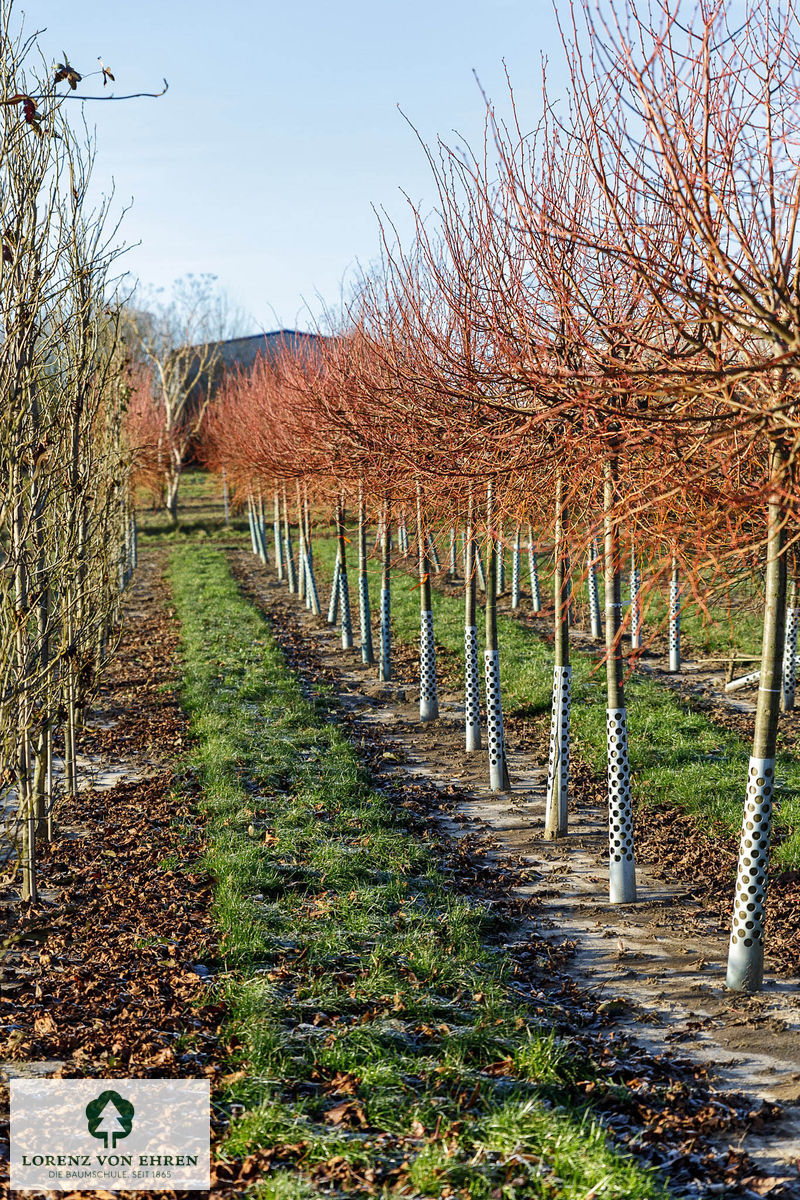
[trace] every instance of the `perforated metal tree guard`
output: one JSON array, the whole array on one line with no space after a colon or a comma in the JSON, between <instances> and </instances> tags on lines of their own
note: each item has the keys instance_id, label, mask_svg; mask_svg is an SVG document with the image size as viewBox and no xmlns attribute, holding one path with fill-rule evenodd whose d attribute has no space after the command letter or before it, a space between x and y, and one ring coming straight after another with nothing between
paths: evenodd
<instances>
[{"instance_id":1,"label":"perforated metal tree guard","mask_svg":"<svg viewBox=\"0 0 800 1200\"><path fill-rule=\"evenodd\" d=\"M383 587L380 593L380 647L379 678L383 681L391 680L391 589Z\"/></svg>"},{"instance_id":2,"label":"perforated metal tree guard","mask_svg":"<svg viewBox=\"0 0 800 1200\"><path fill-rule=\"evenodd\" d=\"M359 572L359 611L361 648L362 662L371 664L374 660L368 587L368 580L365 574Z\"/></svg>"},{"instance_id":3,"label":"perforated metal tree guard","mask_svg":"<svg viewBox=\"0 0 800 1200\"><path fill-rule=\"evenodd\" d=\"M409 552L409 541L407 529L405 522L404 521L398 525L398 544L401 551L404 556L408 556Z\"/></svg>"},{"instance_id":4,"label":"perforated metal tree guard","mask_svg":"<svg viewBox=\"0 0 800 1200\"><path fill-rule=\"evenodd\" d=\"M449 554L449 574L451 579L455 579L457 576L457 541L455 528L451 526L450 531Z\"/></svg>"},{"instance_id":5,"label":"perforated metal tree guard","mask_svg":"<svg viewBox=\"0 0 800 1200\"><path fill-rule=\"evenodd\" d=\"M480 690L478 663L478 643L477 628L473 625L465 627L465 745L467 752L481 749Z\"/></svg>"},{"instance_id":6,"label":"perforated metal tree guard","mask_svg":"<svg viewBox=\"0 0 800 1200\"><path fill-rule=\"evenodd\" d=\"M563 836L567 829L567 807L569 776L571 687L572 668L555 666L554 677L551 720L546 809L546 828L551 826L551 814L556 811L558 836Z\"/></svg>"},{"instance_id":7,"label":"perforated metal tree guard","mask_svg":"<svg viewBox=\"0 0 800 1200\"><path fill-rule=\"evenodd\" d=\"M609 896L611 903L629 903L635 901L636 894L631 787L628 747L627 712L625 708L606 709L607 721L607 763L609 830Z\"/></svg>"},{"instance_id":8,"label":"perforated metal tree guard","mask_svg":"<svg viewBox=\"0 0 800 1200\"><path fill-rule=\"evenodd\" d=\"M670 582L669 601L669 670L674 673L680 671L681 662L680 657L680 588L679 581L673 578Z\"/></svg>"},{"instance_id":9,"label":"perforated metal tree guard","mask_svg":"<svg viewBox=\"0 0 800 1200\"><path fill-rule=\"evenodd\" d=\"M511 605L512 609L518 609L520 602L520 535L518 529L515 534L512 553L512 572Z\"/></svg>"},{"instance_id":10,"label":"perforated metal tree guard","mask_svg":"<svg viewBox=\"0 0 800 1200\"><path fill-rule=\"evenodd\" d=\"M420 639L420 688L419 705L421 722L438 718L438 697L433 620L432 610L425 610L421 612Z\"/></svg>"},{"instance_id":11,"label":"perforated metal tree guard","mask_svg":"<svg viewBox=\"0 0 800 1200\"><path fill-rule=\"evenodd\" d=\"M496 560L497 564L496 579L496 595L500 596L504 593L506 585L506 579L504 549L502 539L498 538L496 542Z\"/></svg>"},{"instance_id":12,"label":"perforated metal tree guard","mask_svg":"<svg viewBox=\"0 0 800 1200\"><path fill-rule=\"evenodd\" d=\"M285 527L284 534L284 552L287 586L290 593L297 593L297 579L293 554L293 550L290 530Z\"/></svg>"},{"instance_id":13,"label":"perforated metal tree guard","mask_svg":"<svg viewBox=\"0 0 800 1200\"><path fill-rule=\"evenodd\" d=\"M303 535L302 527L299 532L298 547L297 588L299 597L304 601L306 600L306 578L305 555L306 554L304 533Z\"/></svg>"},{"instance_id":14,"label":"perforated metal tree guard","mask_svg":"<svg viewBox=\"0 0 800 1200\"><path fill-rule=\"evenodd\" d=\"M306 575L306 592L307 606L313 614L319 616L321 613L321 609L318 591L313 568L313 564L307 546L304 555Z\"/></svg>"},{"instance_id":15,"label":"perforated metal tree guard","mask_svg":"<svg viewBox=\"0 0 800 1200\"><path fill-rule=\"evenodd\" d=\"M273 530L275 562L278 580L284 580L284 568L282 548L281 526L279 504L279 496L276 488L274 495Z\"/></svg>"},{"instance_id":16,"label":"perforated metal tree guard","mask_svg":"<svg viewBox=\"0 0 800 1200\"><path fill-rule=\"evenodd\" d=\"M749 761L747 793L745 802L727 972L727 986L735 990L755 991L760 989L763 978L763 943L766 888L771 827L775 760L750 757Z\"/></svg>"},{"instance_id":17,"label":"perforated metal tree guard","mask_svg":"<svg viewBox=\"0 0 800 1200\"><path fill-rule=\"evenodd\" d=\"M277 576L279 580L283 580L284 576L284 569L282 547L280 527L280 523L276 521L273 526L273 538L275 561Z\"/></svg>"},{"instance_id":18,"label":"perforated metal tree guard","mask_svg":"<svg viewBox=\"0 0 800 1200\"><path fill-rule=\"evenodd\" d=\"M631 648L638 649L641 645L641 619L640 596L640 576L636 566L631 566L629 583L630 591L630 607L631 617L630 624Z\"/></svg>"},{"instance_id":19,"label":"perforated metal tree guard","mask_svg":"<svg viewBox=\"0 0 800 1200\"><path fill-rule=\"evenodd\" d=\"M782 679L783 697L783 706L786 711L794 709L796 685L796 656L798 632L798 608L789 607L786 611L786 617Z\"/></svg>"},{"instance_id":20,"label":"perforated metal tree guard","mask_svg":"<svg viewBox=\"0 0 800 1200\"><path fill-rule=\"evenodd\" d=\"M601 619L597 567L598 554L596 541L589 547L588 558L588 586L591 636L596 639L601 639L603 635Z\"/></svg>"},{"instance_id":21,"label":"perforated metal tree guard","mask_svg":"<svg viewBox=\"0 0 800 1200\"><path fill-rule=\"evenodd\" d=\"M257 556L258 552L255 529L255 518L252 504L248 501L248 518L249 530L251 538L251 549L253 554Z\"/></svg>"},{"instance_id":22,"label":"perforated metal tree guard","mask_svg":"<svg viewBox=\"0 0 800 1200\"><path fill-rule=\"evenodd\" d=\"M335 625L338 617L340 581L340 561L337 553L335 564L329 604L327 620L329 624Z\"/></svg>"},{"instance_id":23,"label":"perforated metal tree guard","mask_svg":"<svg viewBox=\"0 0 800 1200\"><path fill-rule=\"evenodd\" d=\"M500 682L499 651L484 651L484 666L486 693L487 733L490 773L490 786L493 791L508 790L508 775L505 749Z\"/></svg>"},{"instance_id":24,"label":"perforated metal tree guard","mask_svg":"<svg viewBox=\"0 0 800 1200\"><path fill-rule=\"evenodd\" d=\"M343 649L350 649L353 645L352 623L351 618L349 591L346 569L340 563L339 576L339 610L341 622L341 643Z\"/></svg>"},{"instance_id":25,"label":"perforated metal tree guard","mask_svg":"<svg viewBox=\"0 0 800 1200\"><path fill-rule=\"evenodd\" d=\"M538 572L537 556L532 542L529 542L528 549L529 572L532 598L532 608L534 613L540 612L542 607Z\"/></svg>"}]
</instances>

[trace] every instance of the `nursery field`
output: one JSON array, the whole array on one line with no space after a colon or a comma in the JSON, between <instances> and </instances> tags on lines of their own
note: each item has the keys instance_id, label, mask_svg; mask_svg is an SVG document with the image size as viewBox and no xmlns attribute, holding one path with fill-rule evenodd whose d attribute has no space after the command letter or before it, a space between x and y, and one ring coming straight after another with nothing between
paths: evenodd
<instances>
[{"instance_id":1,"label":"nursery field","mask_svg":"<svg viewBox=\"0 0 800 1200\"><path fill-rule=\"evenodd\" d=\"M656 913L659 938L691 941L691 971L701 975L704 947L725 941L736 860L736 796L747 759L745 736L657 679L635 674L629 687L637 843L642 859L639 915L621 926L603 895L603 841L585 837L579 821L602 800L604 762L596 650L575 655L573 834L564 843L542 840L543 796L529 781L546 763L552 645L544 625L501 610L502 678L517 833L495 817L483 752L459 751L459 703L463 711L463 596L443 575L432 593L443 715L425 726L415 717L420 595L401 555L395 561L392 616L395 675L384 684L324 619L313 615L252 553L245 523L224 524L214 481L199 473L190 478L184 522L173 532L142 520L139 564L126 594L126 624L118 658L99 696L86 749L125 774L106 791L84 787L41 856L42 900L34 908L10 904L11 949L4 962L0 1059L12 1073L39 1062L61 1075L204 1075L213 1081L213 1194L292 1198L341 1195L609 1197L796 1195L792 1107L800 1071L791 990L725 1003L719 962L692 993L684 966L648 961L648 921ZM767 934L767 979L794 976L797 939L795 745L787 731L781 759L781 797ZM552 907L572 886L564 861L588 847L608 959L587 963L571 913ZM324 593L331 578L336 543L322 524L313 544L317 582ZM118 824L113 856L98 845L94 825L111 806ZM631 976L655 977L666 1001L647 1004ZM681 1008L667 976L680 974L693 1009ZM678 892L662 897L659 876Z\"/></svg>"},{"instance_id":2,"label":"nursery field","mask_svg":"<svg viewBox=\"0 0 800 1200\"><path fill-rule=\"evenodd\" d=\"M85 75L19 27L14 4L0 5L2 180L9 201L0 257L0 479L0 1193L80 1196L83 1184L174 1200L201 1188L215 1200L705 1200L800 1200L800 149L800 5L769 0L689 5L555 1L561 67L515 81L504 55L499 99L478 84L477 140L404 131L422 152L429 192L401 185L402 218L374 197L378 252L353 258L336 303L296 317L304 327L252 333L201 260L168 290L119 272L114 190L90 182L96 149L83 120L95 101L159 101L169 92L97 67ZM273 267L303 261L288 245L270 264L266 241L245 256L261 303L275 314ZM264 159L247 109L254 163L275 168L270 203L288 195L282 157ZM228 237L203 236L209 266L232 260ZM308 201L336 197L324 177ZM151 160L181 160L177 143Z\"/></svg>"}]
</instances>

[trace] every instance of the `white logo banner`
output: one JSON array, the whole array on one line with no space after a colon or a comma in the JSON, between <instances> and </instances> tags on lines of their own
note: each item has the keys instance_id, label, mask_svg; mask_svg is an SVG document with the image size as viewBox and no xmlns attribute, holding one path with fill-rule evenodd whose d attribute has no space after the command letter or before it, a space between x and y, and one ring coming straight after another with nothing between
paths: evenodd
<instances>
[{"instance_id":1,"label":"white logo banner","mask_svg":"<svg viewBox=\"0 0 800 1200\"><path fill-rule=\"evenodd\" d=\"M71 1191L208 1190L210 1185L210 1086L208 1080L100 1079L11 1079L10 1084L10 1189Z\"/></svg>"}]
</instances>

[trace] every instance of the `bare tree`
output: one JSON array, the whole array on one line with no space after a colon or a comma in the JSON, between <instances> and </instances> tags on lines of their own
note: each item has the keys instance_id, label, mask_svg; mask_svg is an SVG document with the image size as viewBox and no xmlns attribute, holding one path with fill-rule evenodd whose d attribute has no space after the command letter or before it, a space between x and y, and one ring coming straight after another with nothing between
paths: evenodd
<instances>
[{"instance_id":1,"label":"bare tree","mask_svg":"<svg viewBox=\"0 0 800 1200\"><path fill-rule=\"evenodd\" d=\"M127 316L127 337L144 370L138 374L138 412L143 416L142 429L149 429L155 441L149 452L155 456L164 506L172 526L177 524L179 486L191 442L198 435L221 372L221 342L236 335L244 326L246 318L240 311L232 309L225 295L217 286L217 277L211 274L189 275L174 282L169 300L163 302L157 294L150 299L145 298L146 307L130 307Z\"/></svg>"}]
</instances>

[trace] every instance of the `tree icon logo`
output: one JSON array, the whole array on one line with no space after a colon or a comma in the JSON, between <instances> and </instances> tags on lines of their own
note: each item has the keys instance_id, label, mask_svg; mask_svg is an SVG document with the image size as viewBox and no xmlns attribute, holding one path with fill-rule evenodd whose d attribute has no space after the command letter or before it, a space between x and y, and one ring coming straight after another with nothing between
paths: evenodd
<instances>
[{"instance_id":1,"label":"tree icon logo","mask_svg":"<svg viewBox=\"0 0 800 1200\"><path fill-rule=\"evenodd\" d=\"M90 1134L94 1137L103 1139L105 1149L109 1149L109 1139L111 1149L115 1148L118 1140L127 1137L131 1132L134 1114L134 1106L115 1091L106 1090L88 1104L85 1111Z\"/></svg>"}]
</instances>

